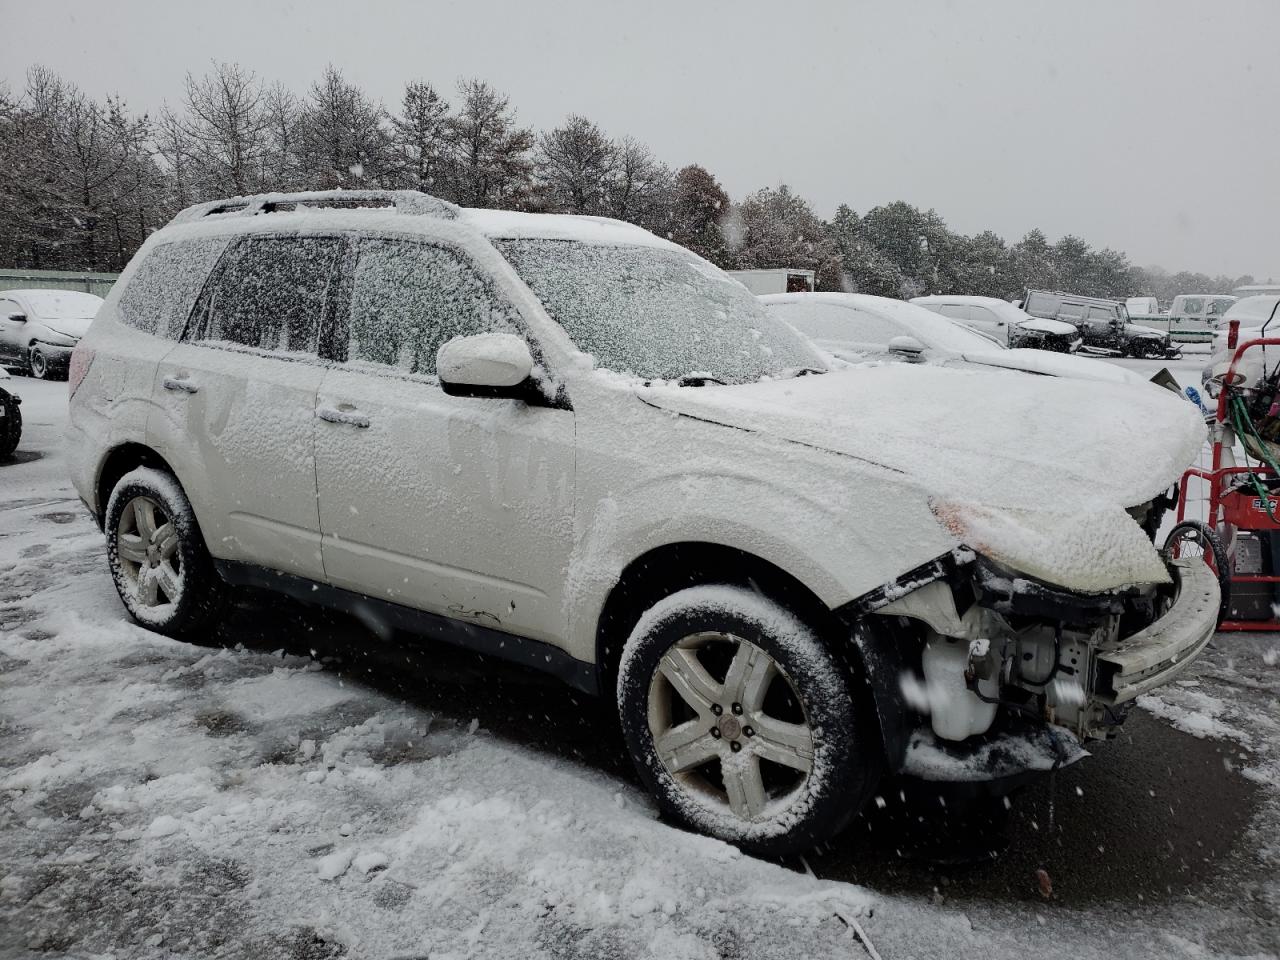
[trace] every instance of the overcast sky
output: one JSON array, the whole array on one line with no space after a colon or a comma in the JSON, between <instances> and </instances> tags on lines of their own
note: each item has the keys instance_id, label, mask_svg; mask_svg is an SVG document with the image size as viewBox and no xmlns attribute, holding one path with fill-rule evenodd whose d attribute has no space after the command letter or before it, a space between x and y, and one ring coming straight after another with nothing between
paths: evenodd
<instances>
[{"instance_id":1,"label":"overcast sky","mask_svg":"<svg viewBox=\"0 0 1280 960\"><path fill-rule=\"evenodd\" d=\"M1011 241L1037 225L1053 240L1067 233L1126 251L1137 264L1280 278L1280 1L1264 0L874 2L610 2L606 0L429 3L124 0L91 3L2 0L6 51L0 71L19 90L28 65L43 62L98 96L117 91L135 108L153 110L179 94L186 71L202 72L212 60L234 61L302 93L329 61L393 109L406 79L423 79L448 92L462 76L480 76L509 94L522 122L546 129L573 112L588 116L610 133L636 135L671 165L699 162L718 176L732 197L786 181L827 217L844 201L860 212L895 199L937 209L953 228L970 233L990 227Z\"/></svg>"}]
</instances>

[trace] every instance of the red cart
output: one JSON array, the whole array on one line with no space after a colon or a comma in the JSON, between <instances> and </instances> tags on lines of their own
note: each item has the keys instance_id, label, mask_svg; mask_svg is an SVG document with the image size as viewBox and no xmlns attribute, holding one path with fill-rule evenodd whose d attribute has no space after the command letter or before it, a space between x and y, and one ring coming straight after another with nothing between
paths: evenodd
<instances>
[{"instance_id":1,"label":"red cart","mask_svg":"<svg viewBox=\"0 0 1280 960\"><path fill-rule=\"evenodd\" d=\"M1177 523L1166 542L1166 551L1174 557L1201 554L1219 577L1223 596L1219 629L1226 631L1280 631L1280 474L1272 462L1250 465L1244 437L1238 436L1239 398L1254 387L1238 369L1246 352L1280 345L1280 337L1262 337L1238 343L1238 321L1231 322L1227 347L1233 350L1227 372L1221 376L1215 416L1210 425L1212 445L1209 465L1189 468L1179 481Z\"/></svg>"}]
</instances>

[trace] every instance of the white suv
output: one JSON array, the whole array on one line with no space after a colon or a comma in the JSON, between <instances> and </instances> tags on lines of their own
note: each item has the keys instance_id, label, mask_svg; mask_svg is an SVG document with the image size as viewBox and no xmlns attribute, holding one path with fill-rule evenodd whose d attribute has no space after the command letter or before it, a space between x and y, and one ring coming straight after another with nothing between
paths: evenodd
<instances>
[{"instance_id":1,"label":"white suv","mask_svg":"<svg viewBox=\"0 0 1280 960\"><path fill-rule=\"evenodd\" d=\"M1182 671L1213 633L1219 592L1202 560L1166 561L1150 542L1170 483L1201 447L1204 429L1192 406L1163 390L900 363L829 372L808 342L713 265L632 225L599 219L459 209L421 194L333 193L259 196L192 207L148 240L121 277L71 361L71 456L77 489L106 532L110 568L124 605L142 624L181 637L215 619L231 585L254 584L550 671L576 687L615 698L639 773L670 817L758 852L801 850L833 835L870 800L883 773L1004 785L1079 757L1078 739L1107 735L1137 695Z\"/></svg>"}]
</instances>

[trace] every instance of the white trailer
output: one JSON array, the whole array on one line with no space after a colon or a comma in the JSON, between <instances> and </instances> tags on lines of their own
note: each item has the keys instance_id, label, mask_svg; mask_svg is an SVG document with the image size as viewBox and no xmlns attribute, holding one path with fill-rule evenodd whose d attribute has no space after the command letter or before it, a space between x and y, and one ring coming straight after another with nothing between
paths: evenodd
<instances>
[{"instance_id":1,"label":"white trailer","mask_svg":"<svg viewBox=\"0 0 1280 960\"><path fill-rule=\"evenodd\" d=\"M727 273L741 282L752 293L757 295L804 292L813 292L815 287L815 271L809 270L786 268L775 269L731 270Z\"/></svg>"}]
</instances>

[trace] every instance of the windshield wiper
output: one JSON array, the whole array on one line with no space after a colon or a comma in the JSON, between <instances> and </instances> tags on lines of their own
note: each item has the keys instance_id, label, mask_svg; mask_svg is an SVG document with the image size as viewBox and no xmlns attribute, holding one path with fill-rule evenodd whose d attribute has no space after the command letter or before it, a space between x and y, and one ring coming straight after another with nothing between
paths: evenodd
<instances>
[{"instance_id":1,"label":"windshield wiper","mask_svg":"<svg viewBox=\"0 0 1280 960\"><path fill-rule=\"evenodd\" d=\"M700 387L708 384L727 385L727 382L709 374L696 373L683 375L675 381L678 386L691 386Z\"/></svg>"},{"instance_id":2,"label":"windshield wiper","mask_svg":"<svg viewBox=\"0 0 1280 960\"><path fill-rule=\"evenodd\" d=\"M819 368L807 367L801 367L793 374L793 378L797 378L808 375L819 375L827 373L828 371Z\"/></svg>"}]
</instances>

